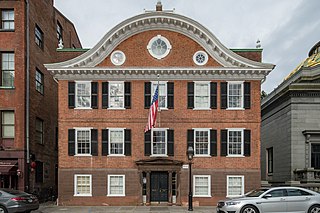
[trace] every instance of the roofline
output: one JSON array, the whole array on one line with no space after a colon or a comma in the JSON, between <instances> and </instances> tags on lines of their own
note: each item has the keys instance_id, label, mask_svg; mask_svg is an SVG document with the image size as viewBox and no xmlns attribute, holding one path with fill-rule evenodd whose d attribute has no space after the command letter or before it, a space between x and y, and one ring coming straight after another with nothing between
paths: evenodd
<instances>
[{"instance_id":1,"label":"roofline","mask_svg":"<svg viewBox=\"0 0 320 213\"><path fill-rule=\"evenodd\" d=\"M242 52L261 52L264 50L261 48L238 48L240 49L234 48L230 48L231 51Z\"/></svg>"}]
</instances>

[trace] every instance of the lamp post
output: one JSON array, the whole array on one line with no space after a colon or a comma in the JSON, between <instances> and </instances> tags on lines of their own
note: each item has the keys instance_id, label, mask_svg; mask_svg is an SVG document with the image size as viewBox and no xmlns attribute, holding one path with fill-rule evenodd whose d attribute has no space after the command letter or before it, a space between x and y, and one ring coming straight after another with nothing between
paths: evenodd
<instances>
[{"instance_id":1,"label":"lamp post","mask_svg":"<svg viewBox=\"0 0 320 213\"><path fill-rule=\"evenodd\" d=\"M188 204L188 211L193 211L192 196L193 198L192 189L192 174L191 169L192 161L194 153L194 150L192 146L189 146L187 152L187 154L189 162L189 187Z\"/></svg>"}]
</instances>

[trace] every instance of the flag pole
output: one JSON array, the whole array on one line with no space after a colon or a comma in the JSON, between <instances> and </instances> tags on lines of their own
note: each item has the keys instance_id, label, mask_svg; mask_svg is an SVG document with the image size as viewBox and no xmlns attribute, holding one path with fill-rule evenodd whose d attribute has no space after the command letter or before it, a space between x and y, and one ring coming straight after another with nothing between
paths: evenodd
<instances>
[{"instance_id":1,"label":"flag pole","mask_svg":"<svg viewBox=\"0 0 320 213\"><path fill-rule=\"evenodd\" d=\"M160 93L159 82L160 74L157 74L158 86L157 85L158 89L158 100L160 100ZM160 122L160 107L158 103L158 110L157 108L158 112L158 122L159 120L158 125L159 129L161 125Z\"/></svg>"}]
</instances>

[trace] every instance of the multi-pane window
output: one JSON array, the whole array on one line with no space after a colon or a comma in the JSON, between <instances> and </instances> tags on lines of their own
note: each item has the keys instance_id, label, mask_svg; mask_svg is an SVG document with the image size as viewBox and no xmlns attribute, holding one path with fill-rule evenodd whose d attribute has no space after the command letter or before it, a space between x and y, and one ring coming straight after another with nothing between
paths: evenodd
<instances>
[{"instance_id":1,"label":"multi-pane window","mask_svg":"<svg viewBox=\"0 0 320 213\"><path fill-rule=\"evenodd\" d=\"M110 155L124 155L124 129L109 129L109 147L109 151Z\"/></svg>"},{"instance_id":2,"label":"multi-pane window","mask_svg":"<svg viewBox=\"0 0 320 213\"><path fill-rule=\"evenodd\" d=\"M35 76L36 80L36 90L42 94L43 94L44 88L44 84L43 86L44 82L44 77L43 73L42 73L38 70L36 70L36 78Z\"/></svg>"},{"instance_id":3,"label":"multi-pane window","mask_svg":"<svg viewBox=\"0 0 320 213\"><path fill-rule=\"evenodd\" d=\"M15 127L14 129L15 124L15 120L14 111L2 111L1 114L2 121L1 124L2 130L1 128L2 138L14 138L15 136Z\"/></svg>"},{"instance_id":4,"label":"multi-pane window","mask_svg":"<svg viewBox=\"0 0 320 213\"><path fill-rule=\"evenodd\" d=\"M2 10L1 13L1 29L6 30L13 30L15 29L14 20L14 10L12 9L8 10Z\"/></svg>"},{"instance_id":5,"label":"multi-pane window","mask_svg":"<svg viewBox=\"0 0 320 213\"><path fill-rule=\"evenodd\" d=\"M45 143L43 141L43 120L42 120L38 118L36 118L36 142L40 144L41 144Z\"/></svg>"},{"instance_id":6,"label":"multi-pane window","mask_svg":"<svg viewBox=\"0 0 320 213\"><path fill-rule=\"evenodd\" d=\"M233 129L235 130L229 129L228 132L228 155L230 156L234 155L236 156L243 155L243 130L239 130Z\"/></svg>"},{"instance_id":7,"label":"multi-pane window","mask_svg":"<svg viewBox=\"0 0 320 213\"><path fill-rule=\"evenodd\" d=\"M38 46L42 48L43 48L43 33L41 29L36 25L35 30L35 41Z\"/></svg>"},{"instance_id":8,"label":"multi-pane window","mask_svg":"<svg viewBox=\"0 0 320 213\"><path fill-rule=\"evenodd\" d=\"M167 131L164 129L152 129L152 155L167 155L167 140L166 142L167 135L166 137Z\"/></svg>"},{"instance_id":9,"label":"multi-pane window","mask_svg":"<svg viewBox=\"0 0 320 213\"><path fill-rule=\"evenodd\" d=\"M228 82L228 108L243 108L243 82Z\"/></svg>"},{"instance_id":10,"label":"multi-pane window","mask_svg":"<svg viewBox=\"0 0 320 213\"><path fill-rule=\"evenodd\" d=\"M124 82L109 82L109 96L110 100L109 103L109 108L116 108L114 109L124 108Z\"/></svg>"},{"instance_id":11,"label":"multi-pane window","mask_svg":"<svg viewBox=\"0 0 320 213\"><path fill-rule=\"evenodd\" d=\"M76 129L76 154L81 155L90 155L91 153L91 133L90 129Z\"/></svg>"},{"instance_id":12,"label":"multi-pane window","mask_svg":"<svg viewBox=\"0 0 320 213\"><path fill-rule=\"evenodd\" d=\"M195 85L195 91L194 102L195 108L200 109L209 109L210 107L210 86L209 82L195 82L194 87Z\"/></svg>"},{"instance_id":13,"label":"multi-pane window","mask_svg":"<svg viewBox=\"0 0 320 213\"><path fill-rule=\"evenodd\" d=\"M211 196L211 176L209 175L195 175L193 180L194 182L194 196L199 197L207 197Z\"/></svg>"},{"instance_id":14,"label":"multi-pane window","mask_svg":"<svg viewBox=\"0 0 320 213\"><path fill-rule=\"evenodd\" d=\"M75 175L74 180L75 191L74 192L74 196L92 196L92 176L90 175Z\"/></svg>"},{"instance_id":15,"label":"multi-pane window","mask_svg":"<svg viewBox=\"0 0 320 213\"><path fill-rule=\"evenodd\" d=\"M158 107L161 108L167 108L167 82L159 82L158 100ZM152 94L153 96L158 85L158 82L152 82Z\"/></svg>"},{"instance_id":16,"label":"multi-pane window","mask_svg":"<svg viewBox=\"0 0 320 213\"><path fill-rule=\"evenodd\" d=\"M311 143L311 167L315 169L320 169L320 144L318 143Z\"/></svg>"},{"instance_id":17,"label":"multi-pane window","mask_svg":"<svg viewBox=\"0 0 320 213\"><path fill-rule=\"evenodd\" d=\"M76 82L76 108L90 108L91 106L91 82L87 82L83 81L81 82Z\"/></svg>"},{"instance_id":18,"label":"multi-pane window","mask_svg":"<svg viewBox=\"0 0 320 213\"><path fill-rule=\"evenodd\" d=\"M15 66L14 57L14 53L1 53L1 86L4 87L14 87L14 82L15 70L14 72Z\"/></svg>"},{"instance_id":19,"label":"multi-pane window","mask_svg":"<svg viewBox=\"0 0 320 213\"><path fill-rule=\"evenodd\" d=\"M227 197L240 196L244 194L244 176L227 176Z\"/></svg>"},{"instance_id":20,"label":"multi-pane window","mask_svg":"<svg viewBox=\"0 0 320 213\"><path fill-rule=\"evenodd\" d=\"M273 147L269 148L267 150L267 173L273 173Z\"/></svg>"},{"instance_id":21,"label":"multi-pane window","mask_svg":"<svg viewBox=\"0 0 320 213\"><path fill-rule=\"evenodd\" d=\"M210 142L209 141L210 135L210 131L205 129L195 129L194 132L194 142L195 152L195 156L202 156L200 155L208 156L209 154L209 150L210 150L209 146Z\"/></svg>"},{"instance_id":22,"label":"multi-pane window","mask_svg":"<svg viewBox=\"0 0 320 213\"><path fill-rule=\"evenodd\" d=\"M125 196L125 176L123 175L108 175L108 196Z\"/></svg>"}]
</instances>

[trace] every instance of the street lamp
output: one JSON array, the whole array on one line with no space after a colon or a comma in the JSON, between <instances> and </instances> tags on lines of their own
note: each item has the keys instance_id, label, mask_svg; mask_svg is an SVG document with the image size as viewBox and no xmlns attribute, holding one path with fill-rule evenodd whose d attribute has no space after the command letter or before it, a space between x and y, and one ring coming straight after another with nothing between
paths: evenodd
<instances>
[{"instance_id":1,"label":"street lamp","mask_svg":"<svg viewBox=\"0 0 320 213\"><path fill-rule=\"evenodd\" d=\"M192 174L191 169L192 161L194 153L194 150L192 146L189 146L187 152L187 154L189 162L189 187L188 204L188 211L193 211L192 196L193 196L192 193Z\"/></svg>"}]
</instances>

